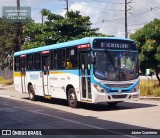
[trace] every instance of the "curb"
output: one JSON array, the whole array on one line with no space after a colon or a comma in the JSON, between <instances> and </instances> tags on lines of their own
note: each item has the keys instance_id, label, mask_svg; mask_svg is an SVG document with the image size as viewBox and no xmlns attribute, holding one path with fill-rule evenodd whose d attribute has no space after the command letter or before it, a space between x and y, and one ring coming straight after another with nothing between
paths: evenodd
<instances>
[{"instance_id":1,"label":"curb","mask_svg":"<svg viewBox=\"0 0 160 138\"><path fill-rule=\"evenodd\" d=\"M2 88L7 87L13 87L14 89L14 84L10 85L4 84L0 84L0 87L4 87Z\"/></svg>"},{"instance_id":2,"label":"curb","mask_svg":"<svg viewBox=\"0 0 160 138\"><path fill-rule=\"evenodd\" d=\"M160 101L160 97L154 97L146 96L142 96L138 99L143 100L155 100Z\"/></svg>"}]
</instances>

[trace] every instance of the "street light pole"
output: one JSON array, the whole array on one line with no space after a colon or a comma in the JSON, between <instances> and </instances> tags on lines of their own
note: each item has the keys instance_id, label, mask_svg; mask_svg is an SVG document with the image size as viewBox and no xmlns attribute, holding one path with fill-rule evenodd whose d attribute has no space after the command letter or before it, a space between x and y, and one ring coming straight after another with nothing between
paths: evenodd
<instances>
[{"instance_id":1,"label":"street light pole","mask_svg":"<svg viewBox=\"0 0 160 138\"><path fill-rule=\"evenodd\" d=\"M128 38L128 34L127 25L127 0L125 0L125 38Z\"/></svg>"},{"instance_id":2,"label":"street light pole","mask_svg":"<svg viewBox=\"0 0 160 138\"><path fill-rule=\"evenodd\" d=\"M21 31L22 25L19 21L17 24L17 41L15 51L20 51L21 49ZM19 16L20 4L20 0L17 0L17 8L18 14Z\"/></svg>"},{"instance_id":3,"label":"street light pole","mask_svg":"<svg viewBox=\"0 0 160 138\"><path fill-rule=\"evenodd\" d=\"M67 14L69 10L68 5L68 0L66 0L66 6Z\"/></svg>"},{"instance_id":4,"label":"street light pole","mask_svg":"<svg viewBox=\"0 0 160 138\"><path fill-rule=\"evenodd\" d=\"M17 0L17 10L21 9L20 8L20 0Z\"/></svg>"}]
</instances>

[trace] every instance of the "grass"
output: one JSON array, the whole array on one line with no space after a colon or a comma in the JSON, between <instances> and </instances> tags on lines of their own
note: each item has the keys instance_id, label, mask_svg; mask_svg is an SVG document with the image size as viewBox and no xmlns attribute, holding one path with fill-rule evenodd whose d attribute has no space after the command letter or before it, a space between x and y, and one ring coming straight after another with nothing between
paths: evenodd
<instances>
[{"instance_id":1,"label":"grass","mask_svg":"<svg viewBox=\"0 0 160 138\"><path fill-rule=\"evenodd\" d=\"M4 79L4 78L0 76L0 84L5 85L9 85L13 84L13 79Z\"/></svg>"},{"instance_id":2,"label":"grass","mask_svg":"<svg viewBox=\"0 0 160 138\"><path fill-rule=\"evenodd\" d=\"M158 87L158 81L156 80L148 80L150 81L146 80L141 80L140 85L140 92L141 96L153 96L160 97L160 87Z\"/></svg>"}]
</instances>

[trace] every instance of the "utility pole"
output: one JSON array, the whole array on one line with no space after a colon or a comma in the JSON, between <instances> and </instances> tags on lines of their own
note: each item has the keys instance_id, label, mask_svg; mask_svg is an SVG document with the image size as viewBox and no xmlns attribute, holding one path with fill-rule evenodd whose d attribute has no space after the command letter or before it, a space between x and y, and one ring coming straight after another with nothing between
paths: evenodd
<instances>
[{"instance_id":1,"label":"utility pole","mask_svg":"<svg viewBox=\"0 0 160 138\"><path fill-rule=\"evenodd\" d=\"M20 0L17 0L17 10L21 9L20 8Z\"/></svg>"},{"instance_id":2,"label":"utility pole","mask_svg":"<svg viewBox=\"0 0 160 138\"><path fill-rule=\"evenodd\" d=\"M66 0L66 8L67 12L66 12L67 14L69 10L68 5L68 0Z\"/></svg>"},{"instance_id":3,"label":"utility pole","mask_svg":"<svg viewBox=\"0 0 160 138\"><path fill-rule=\"evenodd\" d=\"M19 21L16 26L17 26L17 34L16 39L15 52L22 50L21 49L21 24ZM20 4L20 0L15 1L17 2L17 7L18 15L19 17Z\"/></svg>"},{"instance_id":4,"label":"utility pole","mask_svg":"<svg viewBox=\"0 0 160 138\"><path fill-rule=\"evenodd\" d=\"M127 0L125 0L125 38L128 38L128 32L127 19L127 3L128 5Z\"/></svg>"},{"instance_id":5,"label":"utility pole","mask_svg":"<svg viewBox=\"0 0 160 138\"><path fill-rule=\"evenodd\" d=\"M42 16L42 25L44 22L43 13Z\"/></svg>"},{"instance_id":6,"label":"utility pole","mask_svg":"<svg viewBox=\"0 0 160 138\"><path fill-rule=\"evenodd\" d=\"M16 40L17 38L16 43L15 51L20 51L21 50L22 38L22 24L23 23L19 22L17 24L17 37ZM17 7L18 15L19 17L20 4L20 0L17 0Z\"/></svg>"}]
</instances>

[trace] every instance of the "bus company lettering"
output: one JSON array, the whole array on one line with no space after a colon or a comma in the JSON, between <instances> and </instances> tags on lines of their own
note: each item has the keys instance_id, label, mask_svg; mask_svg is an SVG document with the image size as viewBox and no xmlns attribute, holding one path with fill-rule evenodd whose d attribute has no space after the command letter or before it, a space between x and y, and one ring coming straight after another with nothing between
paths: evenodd
<instances>
[{"instance_id":1,"label":"bus company lettering","mask_svg":"<svg viewBox=\"0 0 160 138\"><path fill-rule=\"evenodd\" d=\"M28 131L28 135L42 135L42 132L40 131Z\"/></svg>"},{"instance_id":2,"label":"bus company lettering","mask_svg":"<svg viewBox=\"0 0 160 138\"><path fill-rule=\"evenodd\" d=\"M16 135L20 136L27 135L42 135L42 132L41 131L37 131L36 129L36 131L34 130L30 131L26 130L12 130L12 134L10 135Z\"/></svg>"},{"instance_id":3,"label":"bus company lettering","mask_svg":"<svg viewBox=\"0 0 160 138\"><path fill-rule=\"evenodd\" d=\"M129 45L128 44L114 43L102 43L101 46L107 48L113 48L124 49L128 49L129 47Z\"/></svg>"},{"instance_id":4,"label":"bus company lettering","mask_svg":"<svg viewBox=\"0 0 160 138\"><path fill-rule=\"evenodd\" d=\"M30 79L34 80L38 80L39 78L39 74L33 73L35 74L30 74Z\"/></svg>"}]
</instances>

